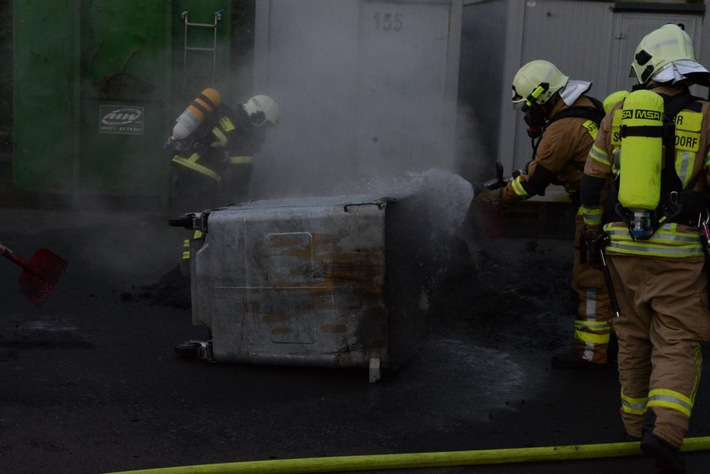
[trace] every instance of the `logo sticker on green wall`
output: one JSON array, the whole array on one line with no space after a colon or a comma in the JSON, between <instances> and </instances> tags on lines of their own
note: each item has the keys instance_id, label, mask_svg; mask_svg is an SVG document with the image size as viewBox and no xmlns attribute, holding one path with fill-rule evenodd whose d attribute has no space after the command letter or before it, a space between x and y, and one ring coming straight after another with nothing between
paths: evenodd
<instances>
[{"instance_id":1,"label":"logo sticker on green wall","mask_svg":"<svg viewBox=\"0 0 710 474\"><path fill-rule=\"evenodd\" d=\"M141 106L135 106L129 107L117 105L100 105L99 116L99 134L106 134L144 135L144 108Z\"/></svg>"}]
</instances>

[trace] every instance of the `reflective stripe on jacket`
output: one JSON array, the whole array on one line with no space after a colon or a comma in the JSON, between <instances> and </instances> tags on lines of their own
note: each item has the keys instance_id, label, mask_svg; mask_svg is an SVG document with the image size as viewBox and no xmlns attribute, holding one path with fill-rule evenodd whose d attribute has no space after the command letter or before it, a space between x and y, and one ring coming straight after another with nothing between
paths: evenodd
<instances>
[{"instance_id":1,"label":"reflective stripe on jacket","mask_svg":"<svg viewBox=\"0 0 710 474\"><path fill-rule=\"evenodd\" d=\"M702 257L704 252L697 230L679 230L679 226L688 229L692 229L675 223L668 223L663 225L647 240L632 239L626 224L621 221L604 225L604 231L611 237L605 252L622 254L677 258L682 257Z\"/></svg>"},{"instance_id":2,"label":"reflective stripe on jacket","mask_svg":"<svg viewBox=\"0 0 710 474\"><path fill-rule=\"evenodd\" d=\"M172 161L177 164L184 166L192 170L202 174L218 182L221 182L221 176L216 172L209 168L198 163L199 158L200 160L200 155L194 152L189 158L185 158L177 155L173 156Z\"/></svg>"}]
</instances>

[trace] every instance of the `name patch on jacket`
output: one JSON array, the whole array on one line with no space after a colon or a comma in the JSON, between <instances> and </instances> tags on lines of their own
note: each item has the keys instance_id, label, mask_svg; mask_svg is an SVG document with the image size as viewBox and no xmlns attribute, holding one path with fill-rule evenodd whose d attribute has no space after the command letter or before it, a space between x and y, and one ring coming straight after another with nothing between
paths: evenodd
<instances>
[{"instance_id":1,"label":"name patch on jacket","mask_svg":"<svg viewBox=\"0 0 710 474\"><path fill-rule=\"evenodd\" d=\"M697 152L699 149L703 115L701 113L689 111L681 111L675 118L675 146L677 150Z\"/></svg>"}]
</instances>

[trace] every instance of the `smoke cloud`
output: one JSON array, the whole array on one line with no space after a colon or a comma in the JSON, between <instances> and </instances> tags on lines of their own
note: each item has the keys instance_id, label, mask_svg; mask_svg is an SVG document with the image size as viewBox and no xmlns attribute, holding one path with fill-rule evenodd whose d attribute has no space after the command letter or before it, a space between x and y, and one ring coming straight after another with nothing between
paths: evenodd
<instances>
[{"instance_id":1,"label":"smoke cloud","mask_svg":"<svg viewBox=\"0 0 710 474\"><path fill-rule=\"evenodd\" d=\"M274 2L269 10L268 27L268 52L257 75L265 79L254 83L254 92L272 95L281 108L281 124L270 133L262 150L257 156L252 191L253 199L373 192L387 192L394 182L431 168L454 171L454 104L447 89L447 75L458 71L447 71L448 16L440 18L443 8L420 3L386 4L331 1ZM265 28L264 19L257 15L256 29Z\"/></svg>"}]
</instances>

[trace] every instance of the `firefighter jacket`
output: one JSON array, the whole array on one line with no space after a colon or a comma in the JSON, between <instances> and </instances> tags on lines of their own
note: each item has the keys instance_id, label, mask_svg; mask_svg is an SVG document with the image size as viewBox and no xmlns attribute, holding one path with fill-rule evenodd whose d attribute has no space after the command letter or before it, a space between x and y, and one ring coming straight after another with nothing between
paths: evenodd
<instances>
[{"instance_id":1,"label":"firefighter jacket","mask_svg":"<svg viewBox=\"0 0 710 474\"><path fill-rule=\"evenodd\" d=\"M215 112L195 134L194 142L186 151L176 155L172 159L173 163L209 178L216 183L221 183L223 179L223 173L231 166L253 166L253 156L260 148L264 140L264 128L254 127L242 106L234 110L222 105Z\"/></svg>"},{"instance_id":2,"label":"firefighter jacket","mask_svg":"<svg viewBox=\"0 0 710 474\"><path fill-rule=\"evenodd\" d=\"M621 143L620 126L623 103L616 104L604 118L585 167L582 200L582 209L585 224L596 233L602 229L610 236L610 242L606 249L608 253L643 256L675 258L704 258L704 252L697 228L699 215L705 208L698 206L697 196L707 196L710 185L708 170L710 166L710 103L699 99L675 115L675 164L675 171L683 188L676 199L681 203L683 211L679 217L661 223L649 239L633 239L630 233L628 222L624 221L618 212L614 212L615 202L613 192L607 204L601 197L601 188L619 174ZM667 96L675 96L680 90L667 86L659 86L652 91ZM663 169L668 166L664 153ZM666 197L661 192L661 202Z\"/></svg>"},{"instance_id":3,"label":"firefighter jacket","mask_svg":"<svg viewBox=\"0 0 710 474\"><path fill-rule=\"evenodd\" d=\"M501 193L501 201L505 206L538 195L542 195L547 187L552 184L563 186L573 202L579 203L580 184L585 162L599 127L592 120L581 117L568 117L557 121L554 117L571 107L585 107L594 108L595 104L586 96L582 95L570 106L566 105L563 100L559 100L550 113L550 122L544 131L537 146L533 159L527 166L527 172L518 176L508 183Z\"/></svg>"}]
</instances>

